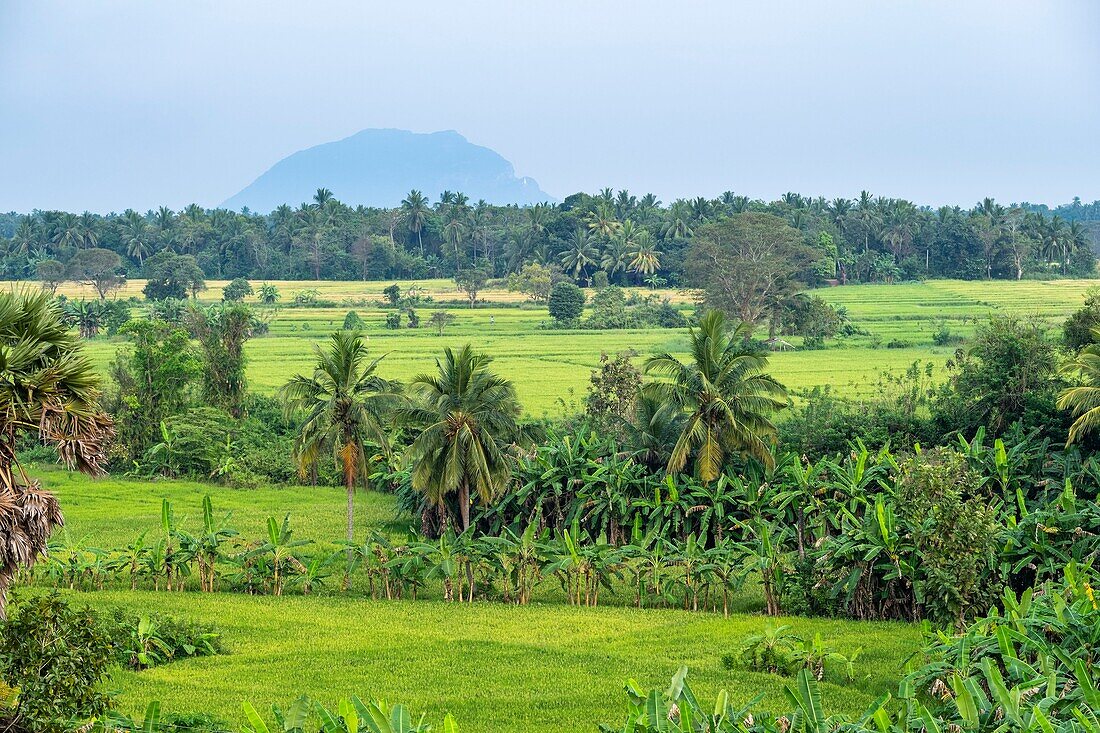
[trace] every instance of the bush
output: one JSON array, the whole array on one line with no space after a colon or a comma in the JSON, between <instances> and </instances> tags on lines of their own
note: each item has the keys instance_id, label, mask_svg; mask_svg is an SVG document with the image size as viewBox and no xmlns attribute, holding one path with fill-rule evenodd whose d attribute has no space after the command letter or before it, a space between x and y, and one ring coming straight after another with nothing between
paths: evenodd
<instances>
[{"instance_id":1,"label":"bush","mask_svg":"<svg viewBox=\"0 0 1100 733\"><path fill-rule=\"evenodd\" d=\"M122 666L140 670L164 664L180 658L211 656L224 653L225 649L218 634L212 626L183 621L169 616L158 616L134 617L116 610L104 623L104 628L113 645L115 661Z\"/></svg>"},{"instance_id":2,"label":"bush","mask_svg":"<svg viewBox=\"0 0 1100 733\"><path fill-rule=\"evenodd\" d=\"M387 329L394 330L399 330L402 326L402 318L400 312L391 312L386 315L385 324Z\"/></svg>"},{"instance_id":3,"label":"bush","mask_svg":"<svg viewBox=\"0 0 1100 733\"><path fill-rule=\"evenodd\" d=\"M349 311L345 316L342 327L346 331L357 331L365 329L365 324L362 318L354 311Z\"/></svg>"},{"instance_id":4,"label":"bush","mask_svg":"<svg viewBox=\"0 0 1100 733\"><path fill-rule=\"evenodd\" d=\"M244 278L236 278L223 288L223 300L227 302L241 302L245 297L253 295L253 290L249 282Z\"/></svg>"},{"instance_id":5,"label":"bush","mask_svg":"<svg viewBox=\"0 0 1100 733\"><path fill-rule=\"evenodd\" d=\"M109 699L101 688L101 683L114 657L111 639L91 609L74 609L56 594L29 599L16 605L11 618L0 627L0 678L20 692L12 722L34 733L61 733L72 728L70 721L84 721L103 714L108 708Z\"/></svg>"},{"instance_id":6,"label":"bush","mask_svg":"<svg viewBox=\"0 0 1100 733\"><path fill-rule=\"evenodd\" d=\"M578 320L583 311L586 299L583 290L574 284L567 282L560 282L552 288L549 298L549 313L559 325L573 324Z\"/></svg>"}]
</instances>

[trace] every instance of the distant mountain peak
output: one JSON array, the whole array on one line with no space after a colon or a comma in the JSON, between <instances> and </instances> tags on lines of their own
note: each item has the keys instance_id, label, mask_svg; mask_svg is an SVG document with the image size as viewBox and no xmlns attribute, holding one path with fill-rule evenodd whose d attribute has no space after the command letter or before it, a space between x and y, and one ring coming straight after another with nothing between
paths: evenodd
<instances>
[{"instance_id":1,"label":"distant mountain peak","mask_svg":"<svg viewBox=\"0 0 1100 733\"><path fill-rule=\"evenodd\" d=\"M465 193L473 202L482 199L494 204L530 204L555 200L540 189L535 179L516 176L512 164L493 150L473 144L454 129L422 134L391 128L368 128L343 139L300 150L277 162L248 186L222 204L235 211L247 206L252 211L267 212L284 203L293 205L310 199L319 187L329 188L336 198L347 204L386 207L395 206L414 188L432 199L445 190Z\"/></svg>"}]
</instances>

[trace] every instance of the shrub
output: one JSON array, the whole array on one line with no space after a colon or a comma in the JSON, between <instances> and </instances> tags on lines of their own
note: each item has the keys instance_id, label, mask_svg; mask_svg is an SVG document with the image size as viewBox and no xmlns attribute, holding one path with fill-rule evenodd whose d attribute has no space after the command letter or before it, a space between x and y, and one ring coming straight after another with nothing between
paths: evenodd
<instances>
[{"instance_id":1,"label":"shrub","mask_svg":"<svg viewBox=\"0 0 1100 733\"><path fill-rule=\"evenodd\" d=\"M362 330L365 328L365 324L362 318L354 311L349 311L345 316L342 327L346 331L353 331Z\"/></svg>"},{"instance_id":2,"label":"shrub","mask_svg":"<svg viewBox=\"0 0 1100 733\"><path fill-rule=\"evenodd\" d=\"M572 324L578 320L584 308L585 302L585 295L582 289L573 283L565 282L559 282L551 290L549 298L549 313L559 325Z\"/></svg>"},{"instance_id":3,"label":"shrub","mask_svg":"<svg viewBox=\"0 0 1100 733\"><path fill-rule=\"evenodd\" d=\"M29 599L17 605L10 619L0 627L0 678L19 691L13 722L35 733L61 733L72 728L70 721L85 721L107 711L109 700L100 685L113 659L112 641L91 609L74 609L57 595Z\"/></svg>"},{"instance_id":4,"label":"shrub","mask_svg":"<svg viewBox=\"0 0 1100 733\"><path fill-rule=\"evenodd\" d=\"M120 665L137 669L144 669L182 658L218 655L225 651L221 638L212 626L183 621L169 616L154 616L134 617L116 610L104 623L104 628L113 645L115 661Z\"/></svg>"},{"instance_id":5,"label":"shrub","mask_svg":"<svg viewBox=\"0 0 1100 733\"><path fill-rule=\"evenodd\" d=\"M399 330L402 326L402 318L400 312L391 312L386 315L385 324L387 329L394 330Z\"/></svg>"},{"instance_id":6,"label":"shrub","mask_svg":"<svg viewBox=\"0 0 1100 733\"><path fill-rule=\"evenodd\" d=\"M247 279L243 278L236 278L223 288L223 300L227 302L241 302L245 297L253 295L253 290Z\"/></svg>"}]
</instances>

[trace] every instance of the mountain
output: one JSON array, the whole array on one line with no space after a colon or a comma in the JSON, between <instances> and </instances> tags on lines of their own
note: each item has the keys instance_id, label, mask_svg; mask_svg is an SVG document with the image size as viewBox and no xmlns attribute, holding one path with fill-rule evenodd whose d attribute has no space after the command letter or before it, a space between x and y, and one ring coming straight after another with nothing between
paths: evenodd
<instances>
[{"instance_id":1,"label":"mountain","mask_svg":"<svg viewBox=\"0 0 1100 733\"><path fill-rule=\"evenodd\" d=\"M312 199L317 188L329 188L336 198L348 205L395 207L414 188L433 200L444 190L465 193L473 203L482 198L493 204L529 204L553 200L530 177L517 178L511 163L489 148L472 144L454 130L423 134L394 129L367 129L344 139L301 150L279 161L244 189L223 203L223 207L236 211L246 206L254 211L268 212L282 204L296 205Z\"/></svg>"}]
</instances>

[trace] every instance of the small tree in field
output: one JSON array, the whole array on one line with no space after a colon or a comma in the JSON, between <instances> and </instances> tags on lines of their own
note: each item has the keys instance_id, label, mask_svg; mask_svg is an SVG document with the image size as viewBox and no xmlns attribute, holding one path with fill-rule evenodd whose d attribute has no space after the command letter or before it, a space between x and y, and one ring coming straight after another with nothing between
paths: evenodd
<instances>
[{"instance_id":1,"label":"small tree in field","mask_svg":"<svg viewBox=\"0 0 1100 733\"><path fill-rule=\"evenodd\" d=\"M430 325L436 329L439 336L443 336L444 329L454 321L455 317L450 312L439 310L441 311L434 311L429 320Z\"/></svg>"},{"instance_id":2,"label":"small tree in field","mask_svg":"<svg viewBox=\"0 0 1100 733\"><path fill-rule=\"evenodd\" d=\"M68 279L89 284L95 289L101 300L105 299L109 293L122 287L126 280L124 275L119 274L121 259L118 254L110 250L97 248L78 251L68 263Z\"/></svg>"},{"instance_id":3,"label":"small tree in field","mask_svg":"<svg viewBox=\"0 0 1100 733\"><path fill-rule=\"evenodd\" d=\"M475 308L478 293L487 285L489 275L488 271L482 268L468 268L456 274L454 280L459 289L466 293L471 308Z\"/></svg>"},{"instance_id":4,"label":"small tree in field","mask_svg":"<svg viewBox=\"0 0 1100 733\"><path fill-rule=\"evenodd\" d=\"M223 288L223 300L227 302L241 302L245 297L253 295L253 289L248 281L244 278L236 278Z\"/></svg>"},{"instance_id":5,"label":"small tree in field","mask_svg":"<svg viewBox=\"0 0 1100 733\"><path fill-rule=\"evenodd\" d=\"M575 322L583 312L585 301L584 291L573 283L561 282L554 286L550 293L548 306L550 315L560 324L566 324Z\"/></svg>"},{"instance_id":6,"label":"small tree in field","mask_svg":"<svg viewBox=\"0 0 1100 733\"><path fill-rule=\"evenodd\" d=\"M66 268L60 261L49 259L37 263L36 268L36 275L38 280L42 283L42 287L48 290L52 293L56 292L58 287L66 278Z\"/></svg>"}]
</instances>

